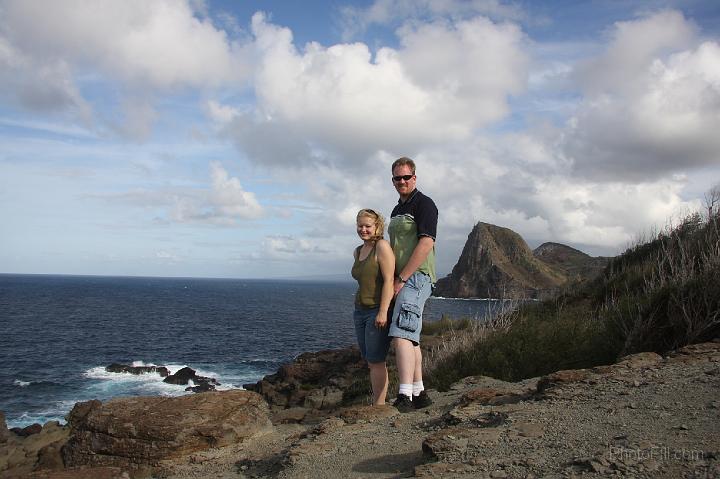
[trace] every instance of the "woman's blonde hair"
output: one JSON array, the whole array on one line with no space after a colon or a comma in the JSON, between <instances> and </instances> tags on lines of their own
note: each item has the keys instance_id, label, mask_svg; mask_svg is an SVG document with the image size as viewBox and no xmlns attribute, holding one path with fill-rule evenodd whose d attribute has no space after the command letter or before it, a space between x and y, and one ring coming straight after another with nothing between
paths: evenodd
<instances>
[{"instance_id":1,"label":"woman's blonde hair","mask_svg":"<svg viewBox=\"0 0 720 479\"><path fill-rule=\"evenodd\" d=\"M357 214L356 221L363 217L368 217L372 219L375 223L375 233L371 239L374 241L376 241L383 238L384 234L384 230L385 222L383 216L375 211L371 209L361 209Z\"/></svg>"}]
</instances>

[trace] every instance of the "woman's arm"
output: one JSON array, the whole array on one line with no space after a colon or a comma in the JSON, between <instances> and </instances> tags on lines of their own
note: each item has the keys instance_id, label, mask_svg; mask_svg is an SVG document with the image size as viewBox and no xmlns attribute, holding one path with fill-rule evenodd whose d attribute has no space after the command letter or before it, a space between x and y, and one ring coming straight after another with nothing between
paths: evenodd
<instances>
[{"instance_id":1,"label":"woman's arm","mask_svg":"<svg viewBox=\"0 0 720 479\"><path fill-rule=\"evenodd\" d=\"M387 317L389 306L394 294L393 284L395 265L395 258L389 243L383 239L379 239L376 245L376 253L378 262L383 280L379 310L375 323L378 328L384 328L387 324Z\"/></svg>"}]
</instances>

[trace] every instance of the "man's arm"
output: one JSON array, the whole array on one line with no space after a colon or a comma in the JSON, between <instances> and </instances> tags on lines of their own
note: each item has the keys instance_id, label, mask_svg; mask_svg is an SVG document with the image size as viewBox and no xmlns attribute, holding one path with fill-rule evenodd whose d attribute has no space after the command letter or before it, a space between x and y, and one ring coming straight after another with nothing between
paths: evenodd
<instances>
[{"instance_id":1,"label":"man's arm","mask_svg":"<svg viewBox=\"0 0 720 479\"><path fill-rule=\"evenodd\" d=\"M399 273L402 278L406 280L412 275L425 260L434 247L434 239L428 236L421 236L410 257L406 265ZM403 283L396 277L394 281L394 295L397 295L404 283Z\"/></svg>"}]
</instances>

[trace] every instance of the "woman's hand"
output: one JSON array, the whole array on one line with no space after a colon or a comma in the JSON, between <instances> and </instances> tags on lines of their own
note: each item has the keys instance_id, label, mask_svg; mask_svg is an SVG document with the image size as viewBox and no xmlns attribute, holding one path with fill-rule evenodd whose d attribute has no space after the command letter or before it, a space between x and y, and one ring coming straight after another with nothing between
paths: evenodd
<instances>
[{"instance_id":1,"label":"woman's hand","mask_svg":"<svg viewBox=\"0 0 720 479\"><path fill-rule=\"evenodd\" d=\"M387 312L379 312L376 316L375 323L375 327L379 329L383 329L383 328L387 327Z\"/></svg>"}]
</instances>

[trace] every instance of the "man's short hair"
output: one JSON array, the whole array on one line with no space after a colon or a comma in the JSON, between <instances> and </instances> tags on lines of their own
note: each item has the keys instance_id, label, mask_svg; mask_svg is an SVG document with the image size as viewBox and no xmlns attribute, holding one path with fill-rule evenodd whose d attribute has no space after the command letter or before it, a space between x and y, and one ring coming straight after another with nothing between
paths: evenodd
<instances>
[{"instance_id":1,"label":"man's short hair","mask_svg":"<svg viewBox=\"0 0 720 479\"><path fill-rule=\"evenodd\" d=\"M394 172L395 168L399 166L403 166L405 165L409 166L413 175L414 175L416 170L416 166L413 160L407 157L402 157L394 161L391 167L391 172Z\"/></svg>"}]
</instances>

